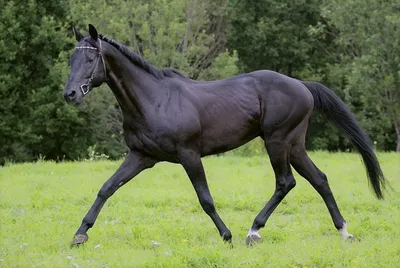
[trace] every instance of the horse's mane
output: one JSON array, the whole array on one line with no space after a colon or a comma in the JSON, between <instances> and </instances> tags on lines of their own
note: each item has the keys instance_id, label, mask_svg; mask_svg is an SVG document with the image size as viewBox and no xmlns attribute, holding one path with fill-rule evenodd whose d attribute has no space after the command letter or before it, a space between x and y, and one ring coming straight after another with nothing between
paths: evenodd
<instances>
[{"instance_id":1,"label":"horse's mane","mask_svg":"<svg viewBox=\"0 0 400 268\"><path fill-rule=\"evenodd\" d=\"M128 58L131 62L154 76L159 79L166 77L173 77L177 75L182 77L186 77L178 71L174 69L169 68L163 69L159 69L149 63L143 59L143 58L136 54L130 51L127 46L123 45L116 41L110 38L108 38L102 35L99 35L99 38L103 41L104 41L118 49L124 56Z\"/></svg>"}]
</instances>

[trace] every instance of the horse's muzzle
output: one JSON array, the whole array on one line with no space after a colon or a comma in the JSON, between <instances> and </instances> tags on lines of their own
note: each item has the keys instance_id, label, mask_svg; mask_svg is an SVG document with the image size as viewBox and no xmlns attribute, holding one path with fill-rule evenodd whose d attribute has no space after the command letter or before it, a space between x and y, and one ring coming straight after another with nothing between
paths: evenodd
<instances>
[{"instance_id":1,"label":"horse's muzzle","mask_svg":"<svg viewBox=\"0 0 400 268\"><path fill-rule=\"evenodd\" d=\"M64 98L67 103L72 104L79 104L81 101L81 95L79 91L74 89L70 89L72 90L64 90L63 95Z\"/></svg>"}]
</instances>

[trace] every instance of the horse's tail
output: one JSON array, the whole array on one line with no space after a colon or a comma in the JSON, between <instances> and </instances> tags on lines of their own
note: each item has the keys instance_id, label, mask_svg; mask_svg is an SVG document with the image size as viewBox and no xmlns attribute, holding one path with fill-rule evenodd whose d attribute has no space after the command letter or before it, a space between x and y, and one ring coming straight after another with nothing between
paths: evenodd
<instances>
[{"instance_id":1,"label":"horse's tail","mask_svg":"<svg viewBox=\"0 0 400 268\"><path fill-rule=\"evenodd\" d=\"M345 104L333 91L319 83L315 82L302 82L310 91L314 99L314 109L320 112L332 123L337 127L342 130L356 148L361 155L366 169L369 180L378 199L383 199L383 194L380 186L385 186L385 178L381 169L375 153L374 153L368 136L362 129L352 113Z\"/></svg>"}]
</instances>

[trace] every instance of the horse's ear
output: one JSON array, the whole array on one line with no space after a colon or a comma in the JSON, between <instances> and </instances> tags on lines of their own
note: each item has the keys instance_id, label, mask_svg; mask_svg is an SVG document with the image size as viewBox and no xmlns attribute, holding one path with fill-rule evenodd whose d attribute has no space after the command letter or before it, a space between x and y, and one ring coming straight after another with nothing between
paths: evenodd
<instances>
[{"instance_id":1,"label":"horse's ear","mask_svg":"<svg viewBox=\"0 0 400 268\"><path fill-rule=\"evenodd\" d=\"M89 24L89 33L92 38L96 41L97 41L98 37L98 33L95 27L91 24Z\"/></svg>"},{"instance_id":2,"label":"horse's ear","mask_svg":"<svg viewBox=\"0 0 400 268\"><path fill-rule=\"evenodd\" d=\"M77 28L73 27L73 32L77 41L80 42L84 37Z\"/></svg>"}]
</instances>

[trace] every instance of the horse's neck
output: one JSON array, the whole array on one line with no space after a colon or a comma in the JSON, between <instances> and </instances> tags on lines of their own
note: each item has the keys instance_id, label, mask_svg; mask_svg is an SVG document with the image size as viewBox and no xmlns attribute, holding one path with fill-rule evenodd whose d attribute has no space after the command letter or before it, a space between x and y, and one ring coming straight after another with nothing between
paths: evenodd
<instances>
[{"instance_id":1,"label":"horse's neck","mask_svg":"<svg viewBox=\"0 0 400 268\"><path fill-rule=\"evenodd\" d=\"M128 114L131 116L140 117L147 113L145 111L151 109L156 92L159 89L157 80L144 70L132 63L123 55L118 52L113 51L113 52L106 55L108 67L110 68L108 76L108 84L120 105L124 115Z\"/></svg>"}]
</instances>

